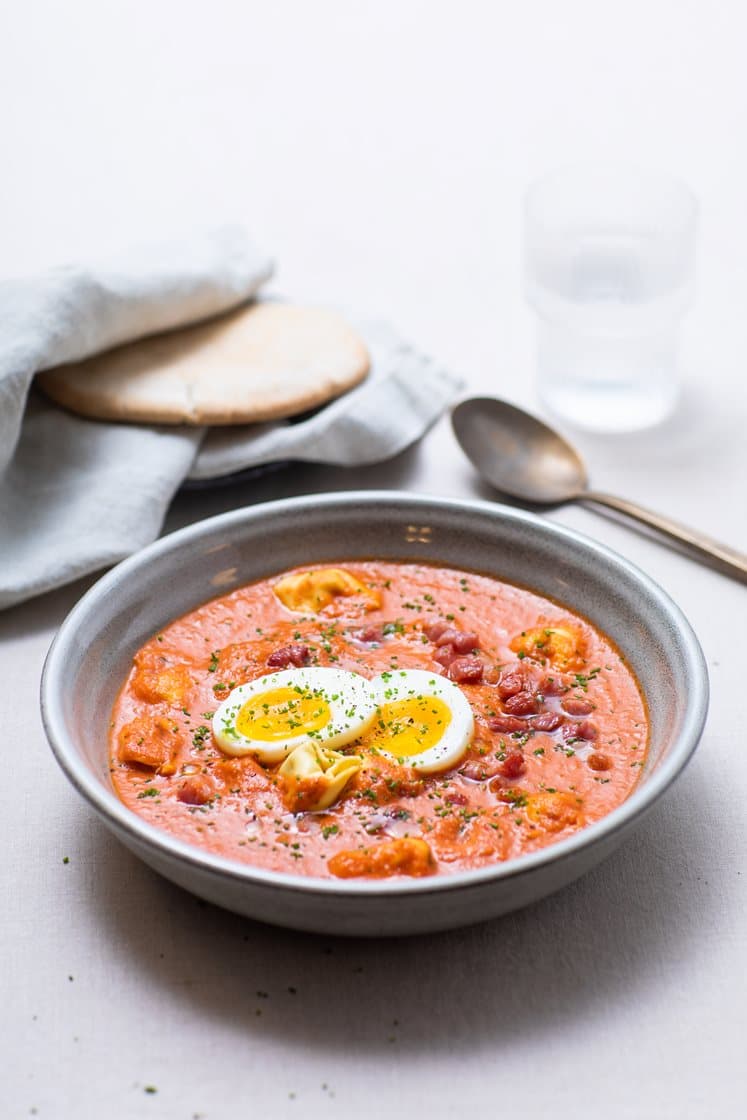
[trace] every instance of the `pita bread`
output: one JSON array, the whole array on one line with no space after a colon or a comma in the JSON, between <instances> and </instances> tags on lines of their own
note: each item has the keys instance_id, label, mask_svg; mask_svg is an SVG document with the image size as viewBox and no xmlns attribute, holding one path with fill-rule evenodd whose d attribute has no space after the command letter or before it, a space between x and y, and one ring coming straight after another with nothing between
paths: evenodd
<instances>
[{"instance_id":1,"label":"pita bread","mask_svg":"<svg viewBox=\"0 0 747 1120\"><path fill-rule=\"evenodd\" d=\"M78 363L62 366L38 375L38 383L51 398L70 410L95 419L168 424L215 425L241 424L290 416L322 404L359 383L369 371L370 358L362 341L340 316L329 310L260 302L192 327L141 339Z\"/></svg>"}]
</instances>

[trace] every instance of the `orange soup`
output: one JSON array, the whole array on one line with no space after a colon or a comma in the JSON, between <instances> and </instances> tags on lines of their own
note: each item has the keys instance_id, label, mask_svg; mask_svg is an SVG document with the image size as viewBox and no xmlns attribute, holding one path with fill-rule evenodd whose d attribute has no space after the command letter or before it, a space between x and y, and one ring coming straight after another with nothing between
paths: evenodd
<instances>
[{"instance_id":1,"label":"orange soup","mask_svg":"<svg viewBox=\"0 0 747 1120\"><path fill-rule=\"evenodd\" d=\"M618 807L638 782L647 751L647 715L638 684L614 644L584 618L527 590L470 572L422 564L370 561L293 570L218 597L167 626L140 649L115 705L111 725L111 776L122 802L149 823L212 853L275 871L336 878L444 875L506 861L568 837Z\"/></svg>"}]
</instances>

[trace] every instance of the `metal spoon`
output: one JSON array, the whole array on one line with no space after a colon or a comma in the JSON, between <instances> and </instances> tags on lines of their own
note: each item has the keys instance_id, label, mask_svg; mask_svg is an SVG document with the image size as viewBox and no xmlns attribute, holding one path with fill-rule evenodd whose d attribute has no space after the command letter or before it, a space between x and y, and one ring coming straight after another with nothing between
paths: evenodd
<instances>
[{"instance_id":1,"label":"metal spoon","mask_svg":"<svg viewBox=\"0 0 747 1120\"><path fill-rule=\"evenodd\" d=\"M589 489L586 468L577 451L557 433L537 418L506 402L493 398L471 398L460 403L452 410L452 425L459 444L483 478L498 490L515 499L539 505L563 504L572 501L583 501L605 506L641 522L683 545L700 560L742 582L747 584L747 556L688 527L622 498Z\"/></svg>"}]
</instances>

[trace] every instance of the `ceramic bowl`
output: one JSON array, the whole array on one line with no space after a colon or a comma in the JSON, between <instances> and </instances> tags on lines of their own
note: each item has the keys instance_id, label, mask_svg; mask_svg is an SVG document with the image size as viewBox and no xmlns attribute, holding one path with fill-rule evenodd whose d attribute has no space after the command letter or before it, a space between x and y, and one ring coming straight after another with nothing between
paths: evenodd
<instances>
[{"instance_id":1,"label":"ceramic bowl","mask_svg":"<svg viewBox=\"0 0 747 1120\"><path fill-rule=\"evenodd\" d=\"M500 505L379 492L360 492L317 496L264 504L215 517L163 538L111 570L79 602L63 624L49 652L42 679L42 711L46 732L56 757L71 782L125 845L164 876L211 902L255 919L304 930L351 935L397 935L444 929L491 918L534 901L572 881L613 852L684 768L700 737L707 709L708 683L703 655L688 622L667 595L639 570L602 545L541 518ZM141 644L170 621L214 596L295 565L372 558L441 562L524 585L583 614L614 639L637 676L649 704L651 731L649 758L638 788L619 808L572 837L540 851L487 868L441 877L387 881L323 880L258 869L201 851L147 824L119 802L110 783L107 764L107 725L115 697Z\"/></svg>"}]
</instances>

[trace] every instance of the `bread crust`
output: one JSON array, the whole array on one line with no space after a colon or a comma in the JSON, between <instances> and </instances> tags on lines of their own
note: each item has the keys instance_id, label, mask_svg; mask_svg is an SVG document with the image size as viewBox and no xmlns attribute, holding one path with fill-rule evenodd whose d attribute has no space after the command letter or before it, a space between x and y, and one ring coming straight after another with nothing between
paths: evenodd
<instances>
[{"instance_id":1,"label":"bread crust","mask_svg":"<svg viewBox=\"0 0 747 1120\"><path fill-rule=\"evenodd\" d=\"M255 303L200 324L138 340L86 360L42 372L36 380L46 394L62 406L89 418L114 421L198 425L232 425L283 418L317 407L359 383L370 370L370 358L364 343L342 317L330 310L277 303Z\"/></svg>"}]
</instances>

